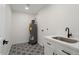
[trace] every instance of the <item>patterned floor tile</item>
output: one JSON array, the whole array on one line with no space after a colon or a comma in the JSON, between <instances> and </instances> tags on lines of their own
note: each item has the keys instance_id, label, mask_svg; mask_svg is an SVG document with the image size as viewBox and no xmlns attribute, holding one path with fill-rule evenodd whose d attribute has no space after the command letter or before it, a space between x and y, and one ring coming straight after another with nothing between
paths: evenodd
<instances>
[{"instance_id":1,"label":"patterned floor tile","mask_svg":"<svg viewBox=\"0 0 79 59\"><path fill-rule=\"evenodd\" d=\"M34 45L31 45L27 43L20 43L22 44L18 44L12 45L12 46L10 50L9 55L44 55L44 48L38 44Z\"/></svg>"}]
</instances>

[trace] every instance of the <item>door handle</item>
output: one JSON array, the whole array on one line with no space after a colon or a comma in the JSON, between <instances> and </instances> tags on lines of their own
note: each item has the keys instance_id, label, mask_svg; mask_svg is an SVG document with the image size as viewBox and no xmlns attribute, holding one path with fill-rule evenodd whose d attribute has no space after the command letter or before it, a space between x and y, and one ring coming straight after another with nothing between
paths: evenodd
<instances>
[{"instance_id":1,"label":"door handle","mask_svg":"<svg viewBox=\"0 0 79 59\"><path fill-rule=\"evenodd\" d=\"M4 40L3 41L3 45L6 44L8 44L8 41Z\"/></svg>"}]
</instances>

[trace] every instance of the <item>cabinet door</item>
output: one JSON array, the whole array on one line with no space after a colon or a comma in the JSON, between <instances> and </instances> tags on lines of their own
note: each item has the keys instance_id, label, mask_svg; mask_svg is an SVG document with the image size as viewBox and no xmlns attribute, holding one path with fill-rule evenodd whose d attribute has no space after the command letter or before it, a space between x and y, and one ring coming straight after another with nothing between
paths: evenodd
<instances>
[{"instance_id":1,"label":"cabinet door","mask_svg":"<svg viewBox=\"0 0 79 59\"><path fill-rule=\"evenodd\" d=\"M65 55L67 54L61 51L63 48L60 44L52 42L54 43L54 53L52 54L57 55Z\"/></svg>"},{"instance_id":2,"label":"cabinet door","mask_svg":"<svg viewBox=\"0 0 79 59\"><path fill-rule=\"evenodd\" d=\"M79 52L78 52L73 49L67 47L63 47L63 49L61 51L66 54L69 55L79 55Z\"/></svg>"},{"instance_id":3,"label":"cabinet door","mask_svg":"<svg viewBox=\"0 0 79 59\"><path fill-rule=\"evenodd\" d=\"M64 45L56 44L57 49L56 47L57 50L57 54L60 55L78 55L79 53L78 51L77 53L74 49L70 49L72 48Z\"/></svg>"},{"instance_id":4,"label":"cabinet door","mask_svg":"<svg viewBox=\"0 0 79 59\"><path fill-rule=\"evenodd\" d=\"M53 55L54 48L52 42L46 40L44 44L44 51L45 55Z\"/></svg>"},{"instance_id":5,"label":"cabinet door","mask_svg":"<svg viewBox=\"0 0 79 59\"><path fill-rule=\"evenodd\" d=\"M56 51L56 54L59 55L71 55L65 51L63 51L59 49L59 50Z\"/></svg>"},{"instance_id":6,"label":"cabinet door","mask_svg":"<svg viewBox=\"0 0 79 59\"><path fill-rule=\"evenodd\" d=\"M50 47L46 45L44 48L45 48L44 53L45 51L45 55L53 55L53 51L51 47L50 49Z\"/></svg>"}]
</instances>

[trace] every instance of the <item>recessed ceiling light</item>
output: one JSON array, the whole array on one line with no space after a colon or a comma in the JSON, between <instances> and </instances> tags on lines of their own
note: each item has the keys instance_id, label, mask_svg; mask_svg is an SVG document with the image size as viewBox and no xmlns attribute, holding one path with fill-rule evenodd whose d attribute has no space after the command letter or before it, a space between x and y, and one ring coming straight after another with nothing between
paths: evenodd
<instances>
[{"instance_id":1,"label":"recessed ceiling light","mask_svg":"<svg viewBox=\"0 0 79 59\"><path fill-rule=\"evenodd\" d=\"M29 9L29 5L27 4L25 7L26 11L27 10Z\"/></svg>"}]
</instances>

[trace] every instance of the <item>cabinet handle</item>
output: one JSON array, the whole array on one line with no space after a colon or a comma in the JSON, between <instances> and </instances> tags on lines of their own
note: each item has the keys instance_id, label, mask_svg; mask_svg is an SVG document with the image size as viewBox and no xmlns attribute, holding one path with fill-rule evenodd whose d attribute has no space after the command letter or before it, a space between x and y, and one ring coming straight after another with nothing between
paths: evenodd
<instances>
[{"instance_id":1,"label":"cabinet handle","mask_svg":"<svg viewBox=\"0 0 79 59\"><path fill-rule=\"evenodd\" d=\"M63 50L60 50L63 52L67 54L67 55L71 55L71 54Z\"/></svg>"},{"instance_id":2,"label":"cabinet handle","mask_svg":"<svg viewBox=\"0 0 79 59\"><path fill-rule=\"evenodd\" d=\"M48 45L52 45L51 44L47 42Z\"/></svg>"}]
</instances>

